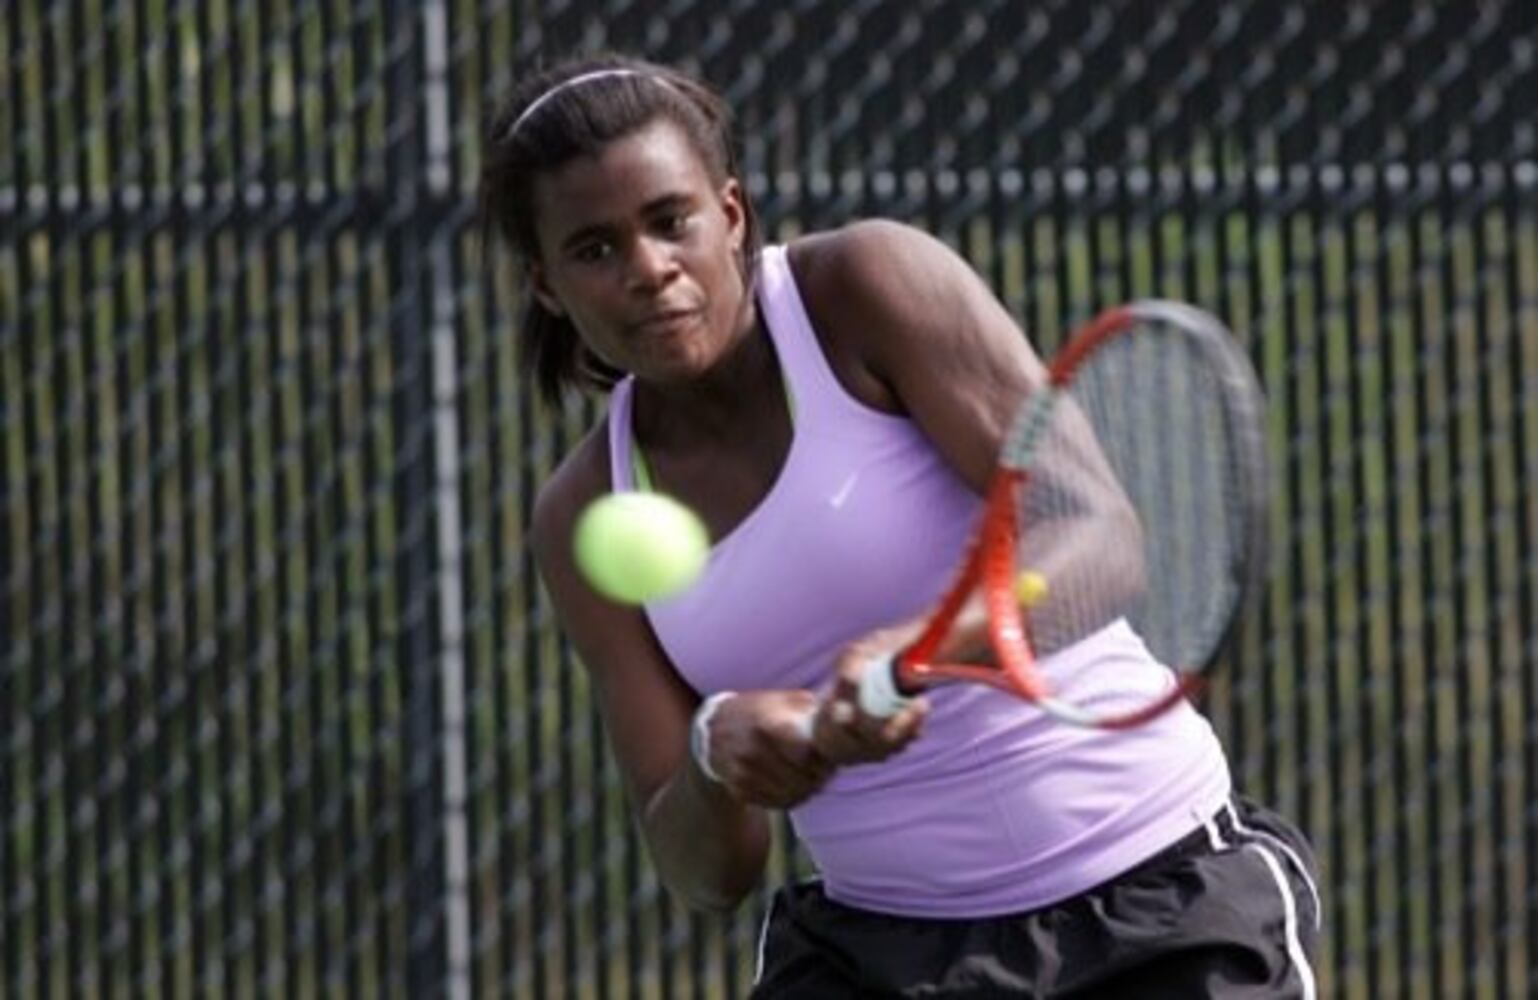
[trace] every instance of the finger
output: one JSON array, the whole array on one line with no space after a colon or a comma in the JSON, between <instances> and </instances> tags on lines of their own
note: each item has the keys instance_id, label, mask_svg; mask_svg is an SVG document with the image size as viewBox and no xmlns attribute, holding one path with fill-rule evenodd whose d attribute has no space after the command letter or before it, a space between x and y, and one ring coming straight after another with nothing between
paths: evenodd
<instances>
[{"instance_id":1,"label":"finger","mask_svg":"<svg viewBox=\"0 0 1538 1000\"><path fill-rule=\"evenodd\" d=\"M871 665L872 658L855 651L841 658L836 671L833 692L834 697L850 697L858 692L861 677L865 669Z\"/></svg>"},{"instance_id":2,"label":"finger","mask_svg":"<svg viewBox=\"0 0 1538 1000\"><path fill-rule=\"evenodd\" d=\"M795 717L795 731L804 739L810 739L825 720L839 726L846 725L855 719L858 713L857 705L845 698L838 697L836 693L819 702Z\"/></svg>"},{"instance_id":3,"label":"finger","mask_svg":"<svg viewBox=\"0 0 1538 1000\"><path fill-rule=\"evenodd\" d=\"M927 716L929 708L927 700L918 698L882 724L880 735L883 742L895 746L905 745L918 735Z\"/></svg>"},{"instance_id":4,"label":"finger","mask_svg":"<svg viewBox=\"0 0 1538 1000\"><path fill-rule=\"evenodd\" d=\"M738 795L748 801L777 808L783 808L801 802L819 789L831 773L831 767L818 756L810 765L800 765L772 754L756 762L751 771L745 773L738 787Z\"/></svg>"},{"instance_id":5,"label":"finger","mask_svg":"<svg viewBox=\"0 0 1538 1000\"><path fill-rule=\"evenodd\" d=\"M839 765L882 761L890 756L913 738L923 717L923 708L911 709L889 719L877 719L858 713L847 723L838 726L831 718L833 713L829 711L819 725L816 744L818 751Z\"/></svg>"},{"instance_id":6,"label":"finger","mask_svg":"<svg viewBox=\"0 0 1538 1000\"><path fill-rule=\"evenodd\" d=\"M797 780L800 775L816 777L827 769L828 765L800 735L794 716L790 716L784 732L761 730L731 744L718 748L713 761L715 769L725 783L745 791L750 788L781 785Z\"/></svg>"},{"instance_id":7,"label":"finger","mask_svg":"<svg viewBox=\"0 0 1538 1000\"><path fill-rule=\"evenodd\" d=\"M819 788L827 779L792 769L779 769L767 767L758 767L744 772L729 783L728 787L738 798L749 803L783 809L787 804L801 801Z\"/></svg>"},{"instance_id":8,"label":"finger","mask_svg":"<svg viewBox=\"0 0 1538 1000\"><path fill-rule=\"evenodd\" d=\"M849 725L840 725L830 722L826 722L820 726L816 736L815 746L819 754L835 764L861 763L872 759L873 745L860 731Z\"/></svg>"},{"instance_id":9,"label":"finger","mask_svg":"<svg viewBox=\"0 0 1538 1000\"><path fill-rule=\"evenodd\" d=\"M830 699L821 706L815 721L813 745L818 752L835 763L852 763L870 759L872 735L855 702L843 699Z\"/></svg>"},{"instance_id":10,"label":"finger","mask_svg":"<svg viewBox=\"0 0 1538 1000\"><path fill-rule=\"evenodd\" d=\"M839 659L831 697L859 704L860 692L867 672L873 670L892 670L893 652L883 647L860 645L848 649Z\"/></svg>"},{"instance_id":11,"label":"finger","mask_svg":"<svg viewBox=\"0 0 1538 1000\"><path fill-rule=\"evenodd\" d=\"M778 720L754 733L741 759L746 771L767 776L776 784L785 784L802 775L811 780L824 780L832 765L817 750L816 746L805 737L806 712L798 705L790 711L784 712Z\"/></svg>"},{"instance_id":12,"label":"finger","mask_svg":"<svg viewBox=\"0 0 1538 1000\"><path fill-rule=\"evenodd\" d=\"M819 700L816 695L809 691L793 692L795 697L789 709L789 727L782 730L800 742L805 743L812 741L819 715L823 712L825 703Z\"/></svg>"}]
</instances>

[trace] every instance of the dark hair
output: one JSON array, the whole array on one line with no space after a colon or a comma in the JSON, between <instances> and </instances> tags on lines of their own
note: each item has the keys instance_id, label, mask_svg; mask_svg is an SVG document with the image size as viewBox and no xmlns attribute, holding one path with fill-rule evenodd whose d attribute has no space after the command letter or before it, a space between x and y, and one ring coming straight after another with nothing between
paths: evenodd
<instances>
[{"instance_id":1,"label":"dark hair","mask_svg":"<svg viewBox=\"0 0 1538 1000\"><path fill-rule=\"evenodd\" d=\"M730 111L723 99L706 85L676 70L617 54L604 54L565 62L523 81L491 122L480 180L481 227L487 245L498 235L523 262L538 259L533 197L534 179L581 156L597 154L604 146L663 118L681 127L716 182L740 176L731 131ZM588 351L569 319L546 311L532 293L525 296L520 338L542 396L557 404L568 384L608 390L623 374ZM759 248L757 220L744 191L745 240L739 266L750 288ZM577 77L613 71L564 86Z\"/></svg>"}]
</instances>

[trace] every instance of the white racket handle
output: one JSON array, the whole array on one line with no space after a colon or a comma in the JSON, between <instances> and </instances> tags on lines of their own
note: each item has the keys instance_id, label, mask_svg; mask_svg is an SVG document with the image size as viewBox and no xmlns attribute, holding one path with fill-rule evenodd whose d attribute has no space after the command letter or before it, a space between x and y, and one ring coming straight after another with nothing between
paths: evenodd
<instances>
[{"instance_id":1,"label":"white racket handle","mask_svg":"<svg viewBox=\"0 0 1538 1000\"><path fill-rule=\"evenodd\" d=\"M896 679L896 659L889 656L868 661L861 674L859 689L859 700L862 711L874 717L886 718L896 714L914 699L898 690Z\"/></svg>"},{"instance_id":2,"label":"white racket handle","mask_svg":"<svg viewBox=\"0 0 1538 1000\"><path fill-rule=\"evenodd\" d=\"M901 693L896 686L895 675L896 659L888 657L868 660L861 674L858 695L861 710L872 717L890 718L915 699ZM804 739L811 740L817 708L813 708L797 719L798 730ZM847 707L839 704L835 709Z\"/></svg>"}]
</instances>

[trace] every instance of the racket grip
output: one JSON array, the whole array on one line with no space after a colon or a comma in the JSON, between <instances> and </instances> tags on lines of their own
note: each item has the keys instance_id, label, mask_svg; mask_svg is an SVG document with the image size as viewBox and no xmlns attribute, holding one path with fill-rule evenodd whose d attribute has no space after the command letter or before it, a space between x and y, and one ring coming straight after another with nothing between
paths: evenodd
<instances>
[{"instance_id":1,"label":"racket grip","mask_svg":"<svg viewBox=\"0 0 1538 1000\"><path fill-rule=\"evenodd\" d=\"M887 718L896 714L914 699L898 690L895 677L896 658L885 657L869 660L861 673L857 695L861 710L872 717ZM812 708L796 719L797 732L805 739L811 740L818 709ZM839 715L839 710L850 711L846 703L837 703L833 707L835 722L848 722L846 718Z\"/></svg>"},{"instance_id":2,"label":"racket grip","mask_svg":"<svg viewBox=\"0 0 1538 1000\"><path fill-rule=\"evenodd\" d=\"M893 657L870 660L860 675L859 698L861 708L865 713L874 717L885 718L894 715L913 700L898 689L896 678L896 661Z\"/></svg>"}]
</instances>

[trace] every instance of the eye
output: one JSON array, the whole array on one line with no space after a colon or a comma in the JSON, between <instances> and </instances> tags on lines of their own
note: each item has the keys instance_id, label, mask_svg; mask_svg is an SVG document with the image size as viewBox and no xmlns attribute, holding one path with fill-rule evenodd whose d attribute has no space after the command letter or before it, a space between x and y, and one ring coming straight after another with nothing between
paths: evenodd
<instances>
[{"instance_id":1,"label":"eye","mask_svg":"<svg viewBox=\"0 0 1538 1000\"><path fill-rule=\"evenodd\" d=\"M693 218L691 213L682 210L665 213L659 220L659 227L662 232L668 235L677 236L684 234L690 227Z\"/></svg>"},{"instance_id":2,"label":"eye","mask_svg":"<svg viewBox=\"0 0 1538 1000\"><path fill-rule=\"evenodd\" d=\"M593 263L601 261L612 255L613 251L612 245L606 241L594 240L581 243L572 249L572 258L585 263Z\"/></svg>"}]
</instances>

